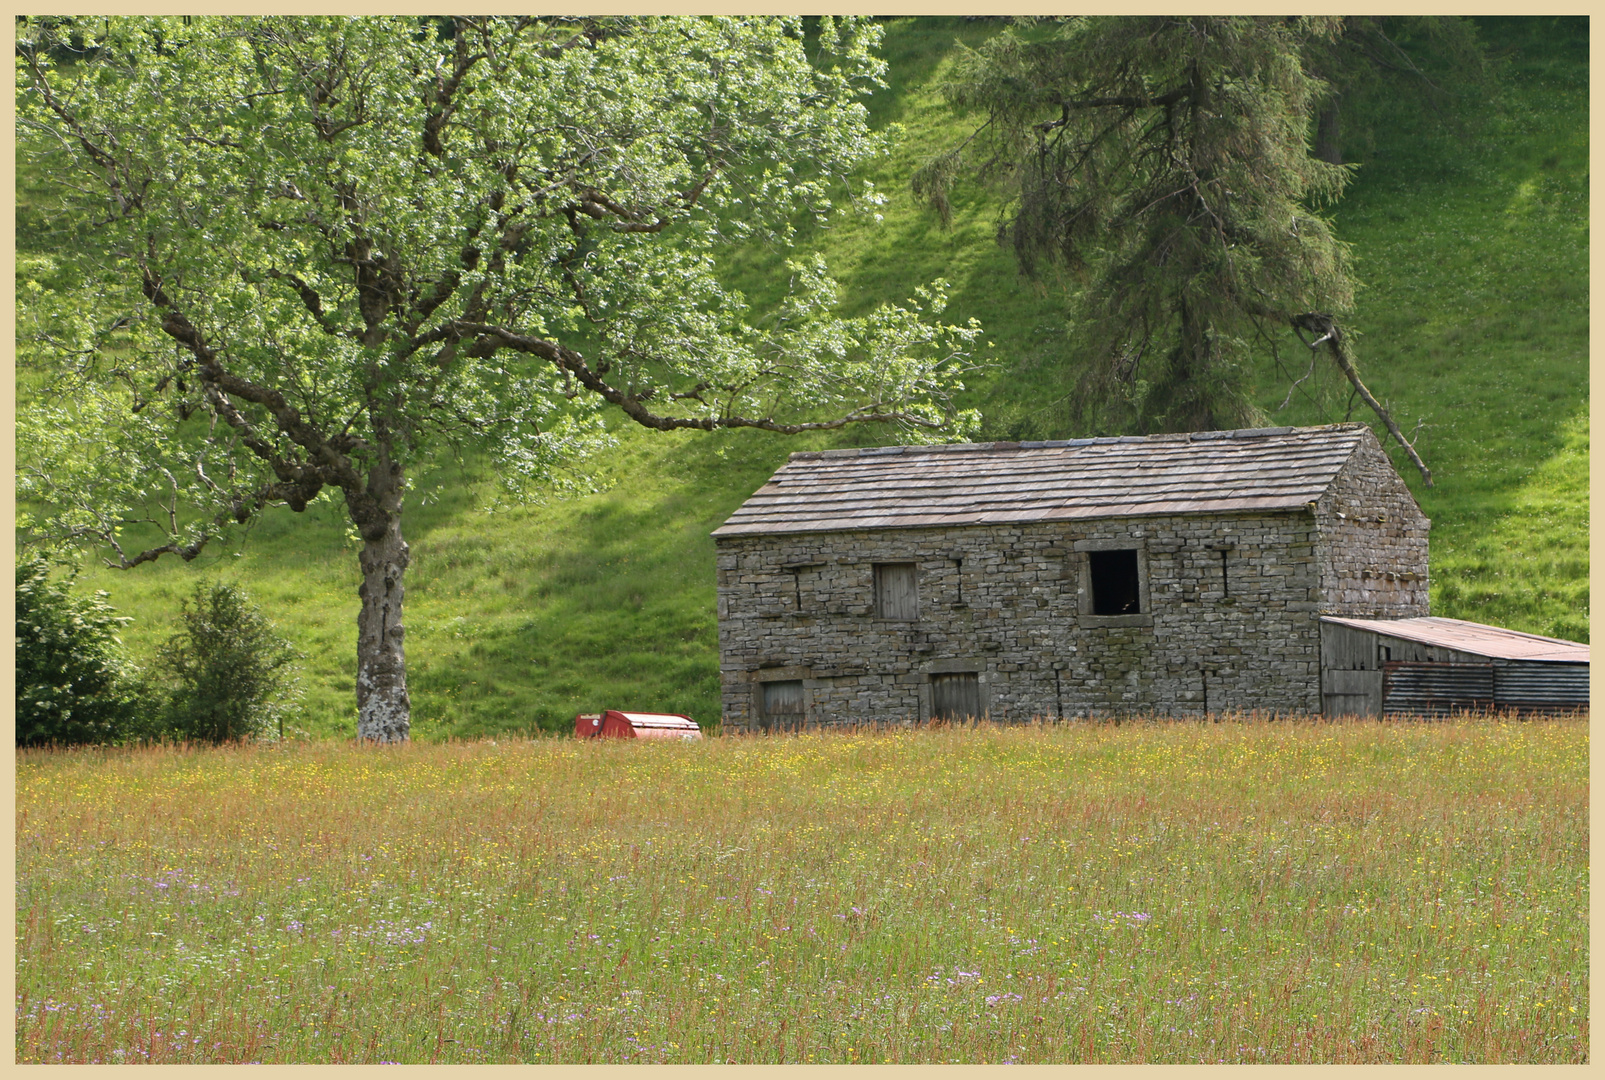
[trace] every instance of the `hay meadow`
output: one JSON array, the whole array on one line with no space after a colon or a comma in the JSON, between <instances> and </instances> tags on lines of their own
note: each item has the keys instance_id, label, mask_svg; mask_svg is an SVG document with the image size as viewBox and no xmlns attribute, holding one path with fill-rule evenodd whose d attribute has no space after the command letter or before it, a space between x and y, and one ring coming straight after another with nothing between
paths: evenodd
<instances>
[{"instance_id":1,"label":"hay meadow","mask_svg":"<svg viewBox=\"0 0 1605 1080\"><path fill-rule=\"evenodd\" d=\"M25 1062L1587 1062L1588 746L1586 719L1516 722L1485 718L1432 723L1229 721L958 728L599 744L547 738L364 747L331 742L17 754L17 1060Z\"/></svg>"},{"instance_id":2,"label":"hay meadow","mask_svg":"<svg viewBox=\"0 0 1605 1080\"><path fill-rule=\"evenodd\" d=\"M688 713L710 728L720 717L712 530L793 451L889 442L884 430L784 440L753 431L667 437L619 426L617 450L590 465L591 495L506 508L483 461L442 458L409 498L408 640L415 742L386 749L351 745L356 561L340 517L328 506L268 517L240 547L122 575L86 559L82 584L111 591L134 659L149 662L198 577L241 583L306 654L306 710L284 743L17 753L15 1058L20 1062L642 1062L1584 1062L1588 1061L1588 738L1586 717L1514 723L1494 716L1441 722L1162 722L872 731L597 745L552 736L602 704ZM1438 486L1415 491L1433 525L1433 612L1588 640L1588 23L1539 17L1480 21L1498 77L1452 124L1393 99L1354 112L1354 184L1330 212L1364 279L1353 320L1366 379L1423 447ZM1072 307L1062 293L1026 286L997 237L998 200L978 187L958 194L949 229L911 196L912 170L973 129L940 96L959 54L997 31L992 21L942 17L887 21L888 85L866 102L875 126L901 125L905 138L869 175L889 198L881 214L803 237L830 258L856 316L937 276L951 280L949 319L981 318L996 361L960 402L985 414L984 439L1063 438ZM1257 373L1254 397L1278 426L1361 418L1329 371L1302 382L1281 367ZM52 201L24 161L17 190L18 285L53 280ZM728 272L755 306L774 305L787 283L780 250L736 251Z\"/></svg>"}]
</instances>

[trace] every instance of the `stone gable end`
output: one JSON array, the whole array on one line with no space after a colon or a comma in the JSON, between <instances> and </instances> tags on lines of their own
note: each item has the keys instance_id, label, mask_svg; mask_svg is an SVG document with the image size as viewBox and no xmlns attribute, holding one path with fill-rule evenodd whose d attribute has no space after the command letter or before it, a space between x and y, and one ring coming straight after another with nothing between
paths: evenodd
<instances>
[{"instance_id":1,"label":"stone gable end","mask_svg":"<svg viewBox=\"0 0 1605 1080\"><path fill-rule=\"evenodd\" d=\"M1431 524L1374 436L1368 432L1316 506L1320 538L1322 614L1364 618L1408 618L1430 615L1428 596L1428 532Z\"/></svg>"}]
</instances>

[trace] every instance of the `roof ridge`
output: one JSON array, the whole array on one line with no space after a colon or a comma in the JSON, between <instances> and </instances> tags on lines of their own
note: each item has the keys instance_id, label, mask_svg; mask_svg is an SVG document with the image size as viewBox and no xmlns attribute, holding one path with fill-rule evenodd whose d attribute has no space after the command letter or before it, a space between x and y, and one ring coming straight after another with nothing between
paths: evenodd
<instances>
[{"instance_id":1,"label":"roof ridge","mask_svg":"<svg viewBox=\"0 0 1605 1080\"><path fill-rule=\"evenodd\" d=\"M998 441L978 443L949 443L915 444L791 452L787 461L798 461L912 454L1051 449L1103 445L1250 439L1354 431L1369 427L1364 422L1344 422L1338 424L1232 429L1198 432L1160 433L1144 436L1105 436L1058 440Z\"/></svg>"},{"instance_id":2,"label":"roof ridge","mask_svg":"<svg viewBox=\"0 0 1605 1080\"><path fill-rule=\"evenodd\" d=\"M1075 439L853 448L796 452L714 532L715 536L777 532L803 532L935 526L1204 513L1309 512L1345 466L1372 441L1371 429L1363 423Z\"/></svg>"}]
</instances>

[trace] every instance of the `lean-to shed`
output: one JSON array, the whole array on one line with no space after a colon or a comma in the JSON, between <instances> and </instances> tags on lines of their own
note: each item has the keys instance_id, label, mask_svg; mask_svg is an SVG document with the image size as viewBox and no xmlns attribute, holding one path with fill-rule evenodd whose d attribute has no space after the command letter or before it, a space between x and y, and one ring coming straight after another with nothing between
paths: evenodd
<instances>
[{"instance_id":1,"label":"lean-to shed","mask_svg":"<svg viewBox=\"0 0 1605 1080\"><path fill-rule=\"evenodd\" d=\"M716 531L723 714L730 729L917 719L981 713L1002 720L1117 712L1193 713L1246 708L1313 714L1322 708L1320 615L1389 619L1427 616L1427 521L1368 426L1340 425L1040 442L904 447L797 453Z\"/></svg>"},{"instance_id":2,"label":"lean-to shed","mask_svg":"<svg viewBox=\"0 0 1605 1080\"><path fill-rule=\"evenodd\" d=\"M1440 715L1464 709L1494 709L1528 713L1553 713L1589 707L1589 650L1588 645L1450 618L1423 617L1392 620L1322 617L1322 675L1324 711L1330 714L1387 715Z\"/></svg>"}]
</instances>

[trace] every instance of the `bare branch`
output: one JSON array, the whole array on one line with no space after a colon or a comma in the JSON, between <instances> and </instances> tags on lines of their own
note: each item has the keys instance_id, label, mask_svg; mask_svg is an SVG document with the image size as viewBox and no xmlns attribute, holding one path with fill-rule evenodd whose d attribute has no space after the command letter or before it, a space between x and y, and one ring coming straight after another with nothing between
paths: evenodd
<instances>
[{"instance_id":1,"label":"bare branch","mask_svg":"<svg viewBox=\"0 0 1605 1080\"><path fill-rule=\"evenodd\" d=\"M1431 473L1411 442L1407 440L1387 409L1375 398L1361 380L1350 359L1344 338L1338 325L1330 315L1318 313L1304 313L1293 318L1292 325L1302 342L1306 331L1322 335L1315 340L1304 342L1313 350L1326 343L1336 364L1348 379L1356 392L1382 421L1419 470L1428 489L1433 486Z\"/></svg>"}]
</instances>

